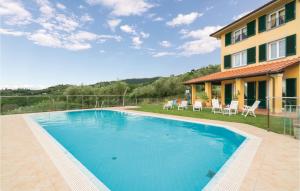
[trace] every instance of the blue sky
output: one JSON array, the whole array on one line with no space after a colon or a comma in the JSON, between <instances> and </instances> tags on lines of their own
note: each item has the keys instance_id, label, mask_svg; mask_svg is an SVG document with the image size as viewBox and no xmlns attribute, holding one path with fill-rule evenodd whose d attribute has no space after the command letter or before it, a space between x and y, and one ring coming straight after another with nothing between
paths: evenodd
<instances>
[{"instance_id":1,"label":"blue sky","mask_svg":"<svg viewBox=\"0 0 300 191\"><path fill-rule=\"evenodd\" d=\"M220 42L208 35L242 15L264 4L267 0L246 1L242 0L75 0L0 0L0 8L1 24L0 28L1 48L1 68L0 86L10 88L25 87L34 89L59 84L89 84L104 81L131 78L162 76L182 73L211 64L220 64Z\"/></svg>"}]
</instances>

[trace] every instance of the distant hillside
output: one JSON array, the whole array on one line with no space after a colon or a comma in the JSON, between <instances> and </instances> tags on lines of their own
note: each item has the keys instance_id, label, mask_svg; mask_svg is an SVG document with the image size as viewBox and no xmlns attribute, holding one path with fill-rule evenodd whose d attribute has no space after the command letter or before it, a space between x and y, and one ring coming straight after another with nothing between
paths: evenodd
<instances>
[{"instance_id":1,"label":"distant hillside","mask_svg":"<svg viewBox=\"0 0 300 191\"><path fill-rule=\"evenodd\" d=\"M58 85L50 87L40 90L20 89L14 90L8 89L0 90L1 96L44 95L44 94L51 95L109 95L121 95L126 90L129 95L137 97L162 97L166 96L179 95L183 93L185 88L183 82L190 79L201 76L206 75L220 71L220 65L210 65L208 66L178 75L172 75L168 77L139 78L128 79L116 81L102 82L90 85L83 85L79 86L69 85Z\"/></svg>"}]
</instances>

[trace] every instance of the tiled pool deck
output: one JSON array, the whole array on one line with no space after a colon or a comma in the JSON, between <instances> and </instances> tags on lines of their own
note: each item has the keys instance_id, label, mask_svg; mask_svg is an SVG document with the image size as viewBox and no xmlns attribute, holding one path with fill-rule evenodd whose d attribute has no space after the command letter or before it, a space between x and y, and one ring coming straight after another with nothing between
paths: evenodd
<instances>
[{"instance_id":1,"label":"tiled pool deck","mask_svg":"<svg viewBox=\"0 0 300 191\"><path fill-rule=\"evenodd\" d=\"M21 115L9 115L5 116L0 116L1 145L1 175L0 190L7 191L20 190L25 191L30 190L70 190L69 186L48 155L36 138ZM249 125L236 123L196 119L199 122L211 123L233 127L248 134L261 138L261 143L258 148L253 160L239 189L244 191L267 191L271 190L286 191L296 191L300 190L300 141L288 136L281 135L263 130ZM195 118L181 117L175 115L175 118L186 120L195 120ZM156 114L151 115L168 117L168 115ZM135 112L142 114L145 112Z\"/></svg>"}]
</instances>

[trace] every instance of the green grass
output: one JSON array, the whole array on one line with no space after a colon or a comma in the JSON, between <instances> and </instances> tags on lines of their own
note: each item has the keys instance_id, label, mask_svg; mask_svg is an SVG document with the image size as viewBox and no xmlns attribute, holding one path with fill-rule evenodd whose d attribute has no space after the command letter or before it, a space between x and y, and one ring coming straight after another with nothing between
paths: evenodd
<instances>
[{"instance_id":1,"label":"green grass","mask_svg":"<svg viewBox=\"0 0 300 191\"><path fill-rule=\"evenodd\" d=\"M219 114L213 114L210 109L203 109L203 111L199 112L195 112L190 108L187 110L182 111L178 111L177 108L172 110L164 110L162 109L162 105L144 104L146 105L140 105L140 108L137 108L133 110L148 112L156 113L173 115L189 117L204 119L216 120L223 121L234 122L243 123L255 126L264 129L268 130L267 117L266 115L257 115L257 117L253 117L251 116L245 117L240 114L236 115L231 115L231 116ZM282 134L283 130L284 118L271 116L270 119L270 126L269 130L278 133Z\"/></svg>"}]
</instances>

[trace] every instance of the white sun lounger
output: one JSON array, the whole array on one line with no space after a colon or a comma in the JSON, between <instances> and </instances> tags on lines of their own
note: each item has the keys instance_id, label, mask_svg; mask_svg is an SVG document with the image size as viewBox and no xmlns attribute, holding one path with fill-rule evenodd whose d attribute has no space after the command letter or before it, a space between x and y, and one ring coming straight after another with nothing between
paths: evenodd
<instances>
[{"instance_id":1,"label":"white sun lounger","mask_svg":"<svg viewBox=\"0 0 300 191\"><path fill-rule=\"evenodd\" d=\"M255 112L255 111L258 107L260 103L260 101L255 101L253 105L251 106L244 106L244 108L242 114L242 116L243 114L246 118L248 114L253 116L256 117Z\"/></svg>"},{"instance_id":2,"label":"white sun lounger","mask_svg":"<svg viewBox=\"0 0 300 191\"><path fill-rule=\"evenodd\" d=\"M199 101L195 101L194 105L193 106L193 111L202 111L202 103Z\"/></svg>"},{"instance_id":3,"label":"white sun lounger","mask_svg":"<svg viewBox=\"0 0 300 191\"><path fill-rule=\"evenodd\" d=\"M163 107L163 109L167 109L168 110L173 108L173 101L168 101Z\"/></svg>"},{"instance_id":4,"label":"white sun lounger","mask_svg":"<svg viewBox=\"0 0 300 191\"><path fill-rule=\"evenodd\" d=\"M181 101L181 102L178 106L178 110L181 110L188 109L188 102L186 101Z\"/></svg>"},{"instance_id":5,"label":"white sun lounger","mask_svg":"<svg viewBox=\"0 0 300 191\"><path fill-rule=\"evenodd\" d=\"M222 113L222 108L220 104L218 99L212 99L212 111L214 114L217 113Z\"/></svg>"},{"instance_id":6,"label":"white sun lounger","mask_svg":"<svg viewBox=\"0 0 300 191\"><path fill-rule=\"evenodd\" d=\"M227 115L237 114L238 112L238 101L231 101L230 105L227 107L223 109L223 114L229 114Z\"/></svg>"}]
</instances>

